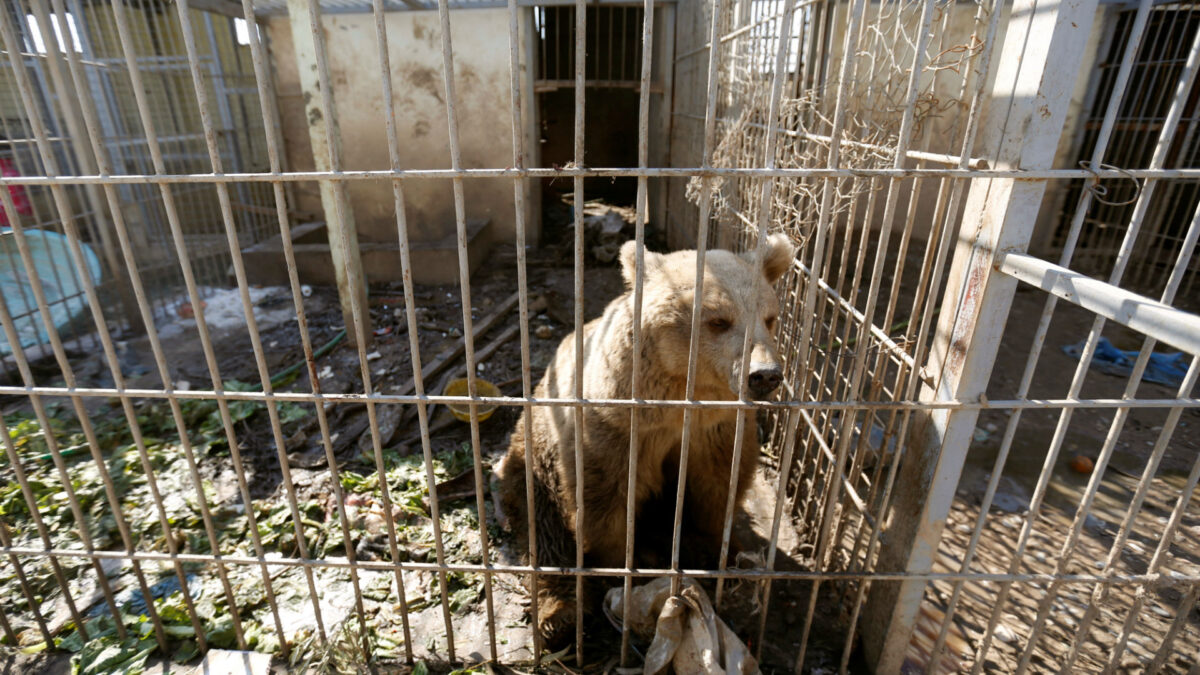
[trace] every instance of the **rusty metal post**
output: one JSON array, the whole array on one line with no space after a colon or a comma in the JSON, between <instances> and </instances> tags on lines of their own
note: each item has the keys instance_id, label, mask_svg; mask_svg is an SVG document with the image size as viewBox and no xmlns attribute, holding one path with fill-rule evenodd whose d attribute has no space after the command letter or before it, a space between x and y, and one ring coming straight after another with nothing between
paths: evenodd
<instances>
[{"instance_id":1,"label":"rusty metal post","mask_svg":"<svg viewBox=\"0 0 1200 675\"><path fill-rule=\"evenodd\" d=\"M932 349L924 369L936 385L922 387L920 402L977 400L985 394L1017 283L994 269L1002 253L1027 250L1047 182L1006 177L974 180L969 194ZM1097 0L1069 0L1047 8L1034 0L1018 0L1011 11L996 78L991 88L991 112L983 130L982 151L996 169L1050 169L1074 86L1074 77L1055 76L1051 73L1077 73L1096 12ZM924 412L913 427L895 490L876 569L880 572L930 573L978 416L978 409L937 410ZM863 616L863 643L869 663L878 674L900 672L910 642L927 581L912 579L899 582L874 582Z\"/></svg>"},{"instance_id":2,"label":"rusty metal post","mask_svg":"<svg viewBox=\"0 0 1200 675\"><path fill-rule=\"evenodd\" d=\"M324 49L318 50L316 41L321 35L320 17L312 14L308 0L288 0L288 13L301 88L305 102L305 111L315 171L341 171L341 142L335 107L330 105L331 124L325 123L320 86L320 69L325 68ZM328 241L335 271L341 308L349 339L354 340L359 337L368 344L372 335L368 313L363 311L356 331L351 299L357 294L359 307L367 308L366 287L353 211L347 197L344 182L327 180L318 181L328 234Z\"/></svg>"}]
</instances>

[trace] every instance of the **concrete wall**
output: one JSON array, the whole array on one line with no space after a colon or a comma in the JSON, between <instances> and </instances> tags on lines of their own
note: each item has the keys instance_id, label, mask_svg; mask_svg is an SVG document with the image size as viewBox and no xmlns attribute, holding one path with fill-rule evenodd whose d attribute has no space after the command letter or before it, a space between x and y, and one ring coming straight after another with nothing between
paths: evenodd
<instances>
[{"instance_id":1,"label":"concrete wall","mask_svg":"<svg viewBox=\"0 0 1200 675\"><path fill-rule=\"evenodd\" d=\"M1097 67L1106 57L1112 38L1113 28L1119 12L1130 8L1103 2L1098 9L1083 60L1083 66L1075 84L1063 130L1055 155L1054 169L1076 169L1085 123L1088 119L1098 83L1100 72ZM1030 249L1032 253L1039 254L1048 251L1049 242L1054 232L1060 225L1070 182L1063 180L1049 182L1038 217Z\"/></svg>"},{"instance_id":2,"label":"concrete wall","mask_svg":"<svg viewBox=\"0 0 1200 675\"><path fill-rule=\"evenodd\" d=\"M460 149L464 168L500 168L512 165L512 132L507 9L500 8L451 12ZM411 169L450 168L450 151L443 81L440 28L437 11L388 12L386 18L392 70L391 77L402 167ZM325 15L323 22L343 147L344 166L355 171L390 168L373 16L369 14ZM266 22L275 68L282 129L291 171L312 170L313 164L288 17L275 17ZM404 184L410 236L416 241L433 241L455 233L452 187L450 180L410 180ZM391 181L351 182L349 193L361 240L365 242L396 242L396 225ZM472 179L464 181L467 218L490 218L492 238L498 241L512 241L514 226L513 188L511 179ZM299 208L318 214L322 212L315 183L298 189Z\"/></svg>"}]
</instances>

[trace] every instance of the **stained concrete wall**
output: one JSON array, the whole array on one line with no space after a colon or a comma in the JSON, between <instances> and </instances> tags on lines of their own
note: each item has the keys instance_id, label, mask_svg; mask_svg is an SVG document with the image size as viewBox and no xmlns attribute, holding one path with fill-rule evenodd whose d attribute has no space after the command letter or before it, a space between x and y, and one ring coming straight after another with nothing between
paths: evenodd
<instances>
[{"instance_id":1,"label":"stained concrete wall","mask_svg":"<svg viewBox=\"0 0 1200 675\"><path fill-rule=\"evenodd\" d=\"M512 132L507 9L452 11L451 21L460 148L463 168L502 168L512 165ZM385 15L401 166L407 169L450 168L450 150L443 78L439 19L436 11L404 11ZM390 168L374 21L372 14L341 14L322 17L342 141L344 167L349 170L377 170ZM282 130L291 171L313 170L313 162L288 17L274 17L266 22L274 63ZM416 241L434 241L455 233L455 218L451 180L407 180L404 186L410 236ZM349 197L363 242L395 242L397 237L392 184L387 180L350 182ZM511 179L472 179L464 181L467 218L490 218L490 236L496 241L512 242L514 229L513 185ZM316 184L302 184L298 192L299 209L319 214L321 210Z\"/></svg>"}]
</instances>

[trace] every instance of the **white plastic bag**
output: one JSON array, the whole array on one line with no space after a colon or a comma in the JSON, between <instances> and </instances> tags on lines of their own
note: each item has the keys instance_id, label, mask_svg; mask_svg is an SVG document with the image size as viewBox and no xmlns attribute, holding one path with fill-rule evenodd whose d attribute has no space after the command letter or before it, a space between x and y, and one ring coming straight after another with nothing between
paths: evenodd
<instances>
[{"instance_id":1,"label":"white plastic bag","mask_svg":"<svg viewBox=\"0 0 1200 675\"><path fill-rule=\"evenodd\" d=\"M629 618L624 617L623 588L619 587L610 590L605 597L605 607L610 616L627 623L632 633L651 643L646 655L643 674L652 675L668 672L672 667L676 674L702 673L706 675L753 675L759 673L758 664L746 646L715 612L704 590L693 581L685 580L678 595L670 597L670 578L663 577L632 589Z\"/></svg>"}]
</instances>

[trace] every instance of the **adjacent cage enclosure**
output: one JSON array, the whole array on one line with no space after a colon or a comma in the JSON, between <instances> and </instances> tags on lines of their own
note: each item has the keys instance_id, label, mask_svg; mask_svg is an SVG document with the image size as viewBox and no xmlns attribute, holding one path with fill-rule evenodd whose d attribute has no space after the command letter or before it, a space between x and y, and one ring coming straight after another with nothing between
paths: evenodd
<instances>
[{"instance_id":1,"label":"adjacent cage enclosure","mask_svg":"<svg viewBox=\"0 0 1200 675\"><path fill-rule=\"evenodd\" d=\"M190 63L171 6L150 2L130 13L128 55L122 50L110 8L102 3L70 2L59 15L52 7L18 3L7 7L23 61L4 70L2 128L6 169L17 176L95 175L99 169L90 139L100 144L111 173L154 174L154 153L146 141L125 60L130 55L141 70L146 110L154 126L163 171L182 174L212 170L205 145L205 129L194 103ZM35 188L17 193L24 227L39 230L34 246L45 255L36 258L42 273L54 279L48 298L64 339L99 346L87 324L73 321L87 301L77 271L63 263L69 247L59 239L67 220L74 220L90 250L88 273L111 308L107 319L126 328L141 323L136 303L121 280L124 261L106 216L106 196L99 186L63 186L64 212L47 190ZM195 66L204 74L204 82L215 108L211 128L216 135L217 152L228 170L239 172L267 170L263 122L247 45L229 18L197 13ZM155 316L163 316L180 300L183 284L162 201L153 185L114 185L116 200L128 224L137 268L154 290L148 295ZM175 189L182 230L200 283L206 287L226 284L228 263L217 205L203 185ZM231 206L238 214L239 235L249 242L263 238L269 224L270 187L243 184L234 189ZM11 307L24 347L49 343L26 281L16 306ZM89 128L77 108L61 104L85 95L94 105L94 128ZM20 258L6 235L6 276L20 275ZM24 100L17 82L18 66L28 79L30 100ZM11 358L5 364L10 380L18 377ZM37 136L35 126L43 126L44 140ZM69 64L66 48L78 58Z\"/></svg>"},{"instance_id":2,"label":"adjacent cage enclosure","mask_svg":"<svg viewBox=\"0 0 1200 675\"><path fill-rule=\"evenodd\" d=\"M544 650L527 588L559 575L607 583L623 592L657 577L696 580L765 672L1198 672L1200 635L1200 397L1198 98L1200 3L1049 0L592 0L16 0L0 10L0 299L4 456L0 463L0 640L13 664L31 670L70 657L88 673L235 648L277 655L295 667L346 673L387 664L600 672L641 665L647 639L620 622L584 621L567 652ZM579 543L574 567L526 565L492 500L489 477L523 408L628 409L633 420L662 409L737 410L739 425L757 424L763 451L745 504L728 504L718 569L682 569L677 553L685 508L673 513L675 555L665 569L635 569L630 529L624 568L587 568ZM565 338L584 355L583 326L615 298L638 307L634 345L645 339L646 271L639 254L631 289L623 283L615 246L632 238L640 251L725 248L754 255L774 232L787 234L798 252L777 288L784 385L769 401L751 401L745 387L721 400L696 400L693 367L678 398L598 400L580 383L570 397L534 399L534 387ZM701 350L700 311L689 312L689 364ZM680 431L681 466L696 443Z\"/></svg>"}]
</instances>

